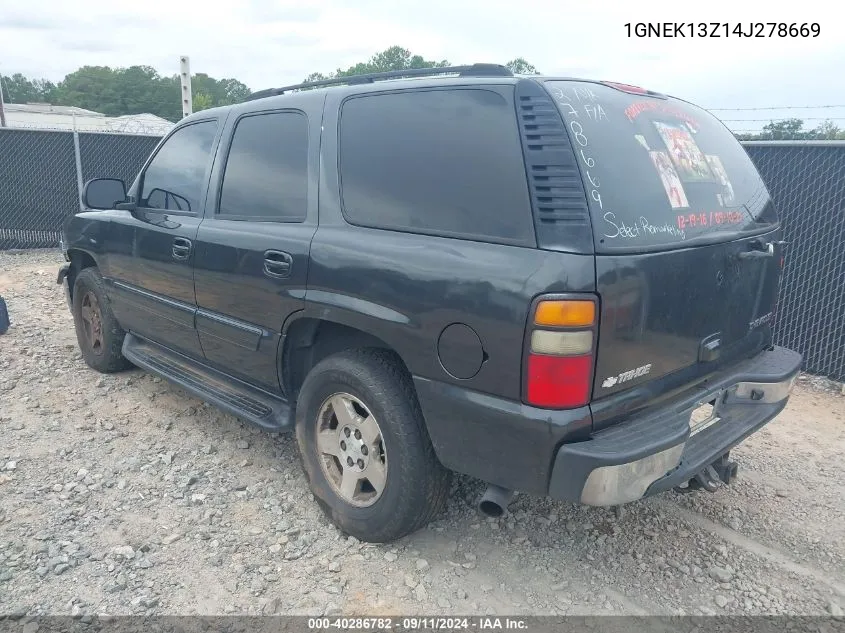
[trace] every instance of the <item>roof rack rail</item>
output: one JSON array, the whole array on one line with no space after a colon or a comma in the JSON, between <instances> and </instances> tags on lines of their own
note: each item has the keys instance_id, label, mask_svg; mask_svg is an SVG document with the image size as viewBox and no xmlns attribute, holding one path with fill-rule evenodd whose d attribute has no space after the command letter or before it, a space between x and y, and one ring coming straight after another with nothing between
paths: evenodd
<instances>
[{"instance_id":1,"label":"roof rack rail","mask_svg":"<svg viewBox=\"0 0 845 633\"><path fill-rule=\"evenodd\" d=\"M470 65L443 67L409 69L340 77L301 83L277 88L266 89L253 93L247 97L246 101L279 95L289 91L303 89L345 84L350 85L362 84L391 79L417 77L433 76L445 74L457 74L463 77L512 77L513 73L504 65L485 63L478 63Z\"/></svg>"}]
</instances>

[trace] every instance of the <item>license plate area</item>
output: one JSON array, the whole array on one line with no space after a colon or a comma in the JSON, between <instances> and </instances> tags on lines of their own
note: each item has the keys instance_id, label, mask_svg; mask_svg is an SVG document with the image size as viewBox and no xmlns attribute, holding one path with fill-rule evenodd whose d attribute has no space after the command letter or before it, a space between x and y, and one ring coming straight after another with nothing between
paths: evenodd
<instances>
[{"instance_id":1,"label":"license plate area","mask_svg":"<svg viewBox=\"0 0 845 633\"><path fill-rule=\"evenodd\" d=\"M719 414L719 404L722 399L722 391L710 400L699 404L691 413L689 422L690 430L690 437L694 436L722 420Z\"/></svg>"}]
</instances>

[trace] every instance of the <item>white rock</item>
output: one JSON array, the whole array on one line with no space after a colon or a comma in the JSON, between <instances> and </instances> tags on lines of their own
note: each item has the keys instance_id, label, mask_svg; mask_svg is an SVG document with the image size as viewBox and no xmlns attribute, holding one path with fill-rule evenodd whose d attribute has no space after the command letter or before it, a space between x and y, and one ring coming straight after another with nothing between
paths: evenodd
<instances>
[{"instance_id":1,"label":"white rock","mask_svg":"<svg viewBox=\"0 0 845 633\"><path fill-rule=\"evenodd\" d=\"M733 577L733 573L728 570L717 566L712 566L708 572L711 578L719 582L725 583L730 582Z\"/></svg>"},{"instance_id":2,"label":"white rock","mask_svg":"<svg viewBox=\"0 0 845 633\"><path fill-rule=\"evenodd\" d=\"M413 592L416 600L421 602L427 600L428 597L427 592L423 584L421 583L417 585Z\"/></svg>"},{"instance_id":3,"label":"white rock","mask_svg":"<svg viewBox=\"0 0 845 633\"><path fill-rule=\"evenodd\" d=\"M133 548L127 544L123 546L117 546L112 549L112 554L119 557L129 560L133 559L135 556L135 552Z\"/></svg>"}]
</instances>

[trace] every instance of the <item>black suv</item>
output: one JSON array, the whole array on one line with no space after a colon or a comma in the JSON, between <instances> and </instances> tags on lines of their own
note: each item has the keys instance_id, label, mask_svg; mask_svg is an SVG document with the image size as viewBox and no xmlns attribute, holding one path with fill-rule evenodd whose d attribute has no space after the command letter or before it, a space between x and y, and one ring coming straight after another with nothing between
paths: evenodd
<instances>
[{"instance_id":1,"label":"black suv","mask_svg":"<svg viewBox=\"0 0 845 633\"><path fill-rule=\"evenodd\" d=\"M771 344L782 257L781 228L769 194L748 156L730 132L709 113L681 100L625 84L544 77L516 77L500 65L477 65L329 80L264 91L242 104L202 111L184 119L161 141L128 191L120 180L100 179L87 183L83 198L88 210L69 219L62 238L66 260L58 279L66 285L84 361L103 373L135 365L166 378L206 401L271 431L294 429L312 493L338 526L358 538L379 543L423 527L444 507L452 469L490 483L480 505L486 513L504 513L513 490L593 505L623 504L666 489L713 489L737 474L727 452L782 411L801 363L800 354Z\"/></svg>"}]
</instances>

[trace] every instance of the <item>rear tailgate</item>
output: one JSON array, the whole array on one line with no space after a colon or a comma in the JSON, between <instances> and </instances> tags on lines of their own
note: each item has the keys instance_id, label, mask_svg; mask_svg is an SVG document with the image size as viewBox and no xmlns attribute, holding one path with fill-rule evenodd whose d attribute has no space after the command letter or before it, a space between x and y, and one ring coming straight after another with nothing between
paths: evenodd
<instances>
[{"instance_id":1,"label":"rear tailgate","mask_svg":"<svg viewBox=\"0 0 845 633\"><path fill-rule=\"evenodd\" d=\"M634 94L600 83L552 80L545 84L557 103L575 147L591 210L596 258L597 290L600 296L601 314L593 400L665 377L659 388L677 387L755 353L770 343L781 261L780 229L769 194L745 151L728 130L712 115L683 101L653 94Z\"/></svg>"}]
</instances>

